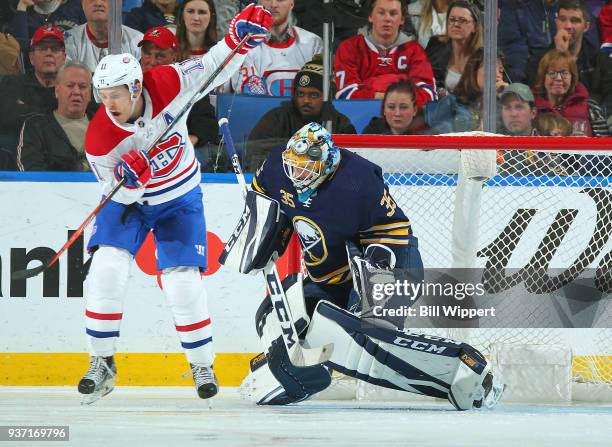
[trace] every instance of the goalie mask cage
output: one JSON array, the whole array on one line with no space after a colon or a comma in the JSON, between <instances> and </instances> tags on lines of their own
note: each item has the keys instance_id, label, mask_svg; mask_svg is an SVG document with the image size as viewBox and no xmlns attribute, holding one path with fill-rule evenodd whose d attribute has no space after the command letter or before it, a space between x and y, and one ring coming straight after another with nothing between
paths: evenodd
<instances>
[{"instance_id":1,"label":"goalie mask cage","mask_svg":"<svg viewBox=\"0 0 612 447\"><path fill-rule=\"evenodd\" d=\"M531 279L536 285L545 271L564 288L580 283L586 275L599 273L598 289L587 289L599 299L610 301L612 296L612 142L608 139L541 137L507 137L479 132L436 136L334 136L335 144L355 152L380 166L393 197L409 218L426 268L483 268L493 252L501 270L534 267ZM466 342L481 350L495 366L508 386L503 401L531 402L612 401L612 312L604 312L580 328L569 329L529 327L530 306L538 307L538 300L530 298L529 305L512 309L512 302L502 310L516 320L517 328L429 328L421 331ZM392 400L409 400L413 395L385 389L334 374L334 385L321 397ZM525 285L516 284L514 290Z\"/></svg>"}]
</instances>

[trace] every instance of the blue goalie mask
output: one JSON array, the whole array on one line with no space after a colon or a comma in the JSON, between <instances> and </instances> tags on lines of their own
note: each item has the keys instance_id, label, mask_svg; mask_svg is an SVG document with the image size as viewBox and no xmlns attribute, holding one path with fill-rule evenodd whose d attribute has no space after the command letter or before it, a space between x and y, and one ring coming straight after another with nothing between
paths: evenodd
<instances>
[{"instance_id":1,"label":"blue goalie mask","mask_svg":"<svg viewBox=\"0 0 612 447\"><path fill-rule=\"evenodd\" d=\"M293 135L282 154L284 172L291 181L299 194L298 198L302 201L310 197L327 176L334 171L340 160L340 151L334 144L328 131L317 123L313 122L304 126Z\"/></svg>"}]
</instances>

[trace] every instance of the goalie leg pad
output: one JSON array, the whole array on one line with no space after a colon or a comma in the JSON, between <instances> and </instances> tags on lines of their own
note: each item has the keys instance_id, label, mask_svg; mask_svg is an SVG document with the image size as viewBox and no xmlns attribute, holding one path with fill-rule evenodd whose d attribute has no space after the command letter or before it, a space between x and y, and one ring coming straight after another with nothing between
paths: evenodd
<instances>
[{"instance_id":1,"label":"goalie leg pad","mask_svg":"<svg viewBox=\"0 0 612 447\"><path fill-rule=\"evenodd\" d=\"M251 372L243 382L241 388L243 396L247 396L260 405L283 405L301 401L326 388L331 383L331 377L326 368L320 365L302 368L294 366L290 361L282 338L280 322L269 298L266 297L256 313L256 330L264 346L267 355L260 355L251 361ZM289 303L289 313L294 321L298 334L304 332L310 320L305 309L301 274L289 275L282 283Z\"/></svg>"},{"instance_id":2,"label":"goalie leg pad","mask_svg":"<svg viewBox=\"0 0 612 447\"><path fill-rule=\"evenodd\" d=\"M243 213L236 227L219 259L220 263L233 270L243 273L255 274L259 272L270 262L275 262L284 252L289 242L292 232L292 227L288 217L281 212L279 202L255 191L250 190L247 194Z\"/></svg>"},{"instance_id":3,"label":"goalie leg pad","mask_svg":"<svg viewBox=\"0 0 612 447\"><path fill-rule=\"evenodd\" d=\"M442 398L447 398L459 410L471 409L486 396L483 384L490 368L481 354L469 345L445 338L371 326L366 324L358 317L328 302L321 302L315 310L305 341L305 345L319 346L323 343L334 342L334 353L326 365L342 373L379 386Z\"/></svg>"}]
</instances>

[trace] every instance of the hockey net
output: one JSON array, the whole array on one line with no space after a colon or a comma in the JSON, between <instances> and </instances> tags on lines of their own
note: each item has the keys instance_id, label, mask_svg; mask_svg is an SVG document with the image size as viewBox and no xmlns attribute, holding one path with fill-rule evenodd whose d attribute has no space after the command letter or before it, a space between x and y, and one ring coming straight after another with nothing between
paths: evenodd
<instances>
[{"instance_id":1,"label":"hockey net","mask_svg":"<svg viewBox=\"0 0 612 447\"><path fill-rule=\"evenodd\" d=\"M501 371L508 386L505 400L542 402L611 399L612 384L612 312L587 311L580 328L534 327L542 324L541 318L530 323L530 315L536 315L543 296L569 296L573 299L564 310L566 314L582 312L571 307L573 301L612 300L612 151L609 139L504 137L480 132L440 136L336 136L336 144L358 153L380 166L393 197L409 218L426 268L484 268L488 263L506 275L524 268L522 280L514 284L505 277L493 277L501 289L521 293L527 283L531 284L531 298L518 306L511 299L501 311L515 319L517 327L455 328L428 328L428 332L466 342L481 350ZM398 394L371 385L355 383L347 387L349 381L339 387L350 397L368 399L394 399ZM536 290L542 282L550 284L547 291Z\"/></svg>"}]
</instances>

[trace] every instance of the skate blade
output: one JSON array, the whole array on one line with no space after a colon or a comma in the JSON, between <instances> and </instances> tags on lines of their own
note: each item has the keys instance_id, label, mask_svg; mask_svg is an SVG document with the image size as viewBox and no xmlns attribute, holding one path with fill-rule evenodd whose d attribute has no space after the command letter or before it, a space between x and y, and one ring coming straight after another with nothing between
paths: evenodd
<instances>
[{"instance_id":1,"label":"skate blade","mask_svg":"<svg viewBox=\"0 0 612 447\"><path fill-rule=\"evenodd\" d=\"M113 391L114 387L107 387L109 388L104 388L96 392L90 394L86 394L82 395L81 404L82 405L90 405L96 402L108 394L112 391Z\"/></svg>"},{"instance_id":2,"label":"skate blade","mask_svg":"<svg viewBox=\"0 0 612 447\"><path fill-rule=\"evenodd\" d=\"M212 410L213 409L212 402L212 398L207 398L209 399L202 399L203 401L203 403L208 410Z\"/></svg>"}]
</instances>

